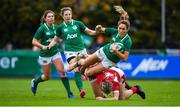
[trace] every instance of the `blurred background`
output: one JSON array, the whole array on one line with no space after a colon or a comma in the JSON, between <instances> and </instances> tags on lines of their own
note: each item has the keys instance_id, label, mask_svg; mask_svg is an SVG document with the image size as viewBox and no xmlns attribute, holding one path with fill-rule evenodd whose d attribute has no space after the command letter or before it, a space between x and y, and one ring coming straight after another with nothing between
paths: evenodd
<instances>
[{"instance_id":1,"label":"blurred background","mask_svg":"<svg viewBox=\"0 0 180 107\"><path fill-rule=\"evenodd\" d=\"M59 24L63 21L59 14L61 8L65 6L70 6L73 10L73 18L79 20L83 21L89 28L94 29L97 24L100 24L106 27L116 27L119 19L119 15L112 6L117 5L122 5L123 7L128 13L130 17L131 27L129 32L133 40L131 54L127 62L123 62L119 65L127 74L129 78L157 78L180 79L180 68L177 62L180 62L180 34L179 30L180 26L180 10L179 6L180 2L179 0L114 0L17 0L1 0L0 3L1 7L0 12L1 15L0 22L1 23L0 30L1 35L0 36L1 43L0 44L0 75L1 77L5 76L30 77L36 73L41 71L37 61L38 53L34 51L31 41L32 41L33 36L40 24L40 19L42 16L44 11L48 9L55 11L56 15L56 23ZM95 37L91 37L84 35L85 44L89 52L92 53L101 47L109 41L111 37L104 35L98 35ZM61 50L63 46L61 47L62 44L59 44ZM56 71L53 76L56 77ZM66 64L67 62L64 60Z\"/></svg>"}]
</instances>

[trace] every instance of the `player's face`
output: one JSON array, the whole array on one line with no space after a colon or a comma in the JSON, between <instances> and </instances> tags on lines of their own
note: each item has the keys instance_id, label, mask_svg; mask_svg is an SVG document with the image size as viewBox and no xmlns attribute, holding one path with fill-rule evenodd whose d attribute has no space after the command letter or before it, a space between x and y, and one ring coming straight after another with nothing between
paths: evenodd
<instances>
[{"instance_id":1,"label":"player's face","mask_svg":"<svg viewBox=\"0 0 180 107\"><path fill-rule=\"evenodd\" d=\"M46 17L45 18L46 22L51 24L54 23L55 19L55 17L53 13L48 13Z\"/></svg>"},{"instance_id":2,"label":"player's face","mask_svg":"<svg viewBox=\"0 0 180 107\"><path fill-rule=\"evenodd\" d=\"M118 27L118 33L122 36L124 36L126 34L127 30L127 28L125 24L120 24Z\"/></svg>"},{"instance_id":3,"label":"player's face","mask_svg":"<svg viewBox=\"0 0 180 107\"><path fill-rule=\"evenodd\" d=\"M70 10L65 10L67 11L64 11L63 17L64 21L70 23L72 19L72 14Z\"/></svg>"}]
</instances>

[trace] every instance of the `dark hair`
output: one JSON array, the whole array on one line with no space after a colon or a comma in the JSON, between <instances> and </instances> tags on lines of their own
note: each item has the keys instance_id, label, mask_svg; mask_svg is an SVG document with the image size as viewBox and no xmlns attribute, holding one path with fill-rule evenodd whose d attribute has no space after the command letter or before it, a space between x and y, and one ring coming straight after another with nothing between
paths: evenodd
<instances>
[{"instance_id":1,"label":"dark hair","mask_svg":"<svg viewBox=\"0 0 180 107\"><path fill-rule=\"evenodd\" d=\"M119 21L118 22L118 26L121 24L125 24L127 28L128 31L130 28L130 24L129 20L121 20Z\"/></svg>"},{"instance_id":2,"label":"dark hair","mask_svg":"<svg viewBox=\"0 0 180 107\"><path fill-rule=\"evenodd\" d=\"M64 12L68 10L71 11L72 14L72 10L71 7L63 7L62 9L61 7L60 14L62 17L64 13Z\"/></svg>"},{"instance_id":3,"label":"dark hair","mask_svg":"<svg viewBox=\"0 0 180 107\"><path fill-rule=\"evenodd\" d=\"M48 13L53 13L55 16L55 13L51 10L46 10L43 15L41 19L40 20L42 25L45 21L45 19Z\"/></svg>"},{"instance_id":4,"label":"dark hair","mask_svg":"<svg viewBox=\"0 0 180 107\"><path fill-rule=\"evenodd\" d=\"M113 83L110 81L108 81L104 80L104 82L103 80L101 85L103 85L101 87L103 92L108 95L109 94L110 94L113 89Z\"/></svg>"}]
</instances>

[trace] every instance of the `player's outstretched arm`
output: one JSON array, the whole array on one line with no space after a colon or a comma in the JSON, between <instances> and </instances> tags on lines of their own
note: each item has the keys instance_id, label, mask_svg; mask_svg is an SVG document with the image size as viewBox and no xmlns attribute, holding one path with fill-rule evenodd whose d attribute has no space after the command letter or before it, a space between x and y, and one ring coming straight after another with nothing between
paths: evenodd
<instances>
[{"instance_id":1,"label":"player's outstretched arm","mask_svg":"<svg viewBox=\"0 0 180 107\"><path fill-rule=\"evenodd\" d=\"M119 13L120 13L120 20L129 20L129 16L127 12L124 10L122 6L114 6L115 10Z\"/></svg>"}]
</instances>

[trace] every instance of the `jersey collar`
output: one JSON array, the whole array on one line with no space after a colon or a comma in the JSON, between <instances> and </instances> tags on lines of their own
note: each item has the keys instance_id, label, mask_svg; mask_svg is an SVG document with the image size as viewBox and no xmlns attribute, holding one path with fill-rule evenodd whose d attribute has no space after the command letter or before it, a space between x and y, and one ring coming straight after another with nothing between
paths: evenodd
<instances>
[{"instance_id":1,"label":"jersey collar","mask_svg":"<svg viewBox=\"0 0 180 107\"><path fill-rule=\"evenodd\" d=\"M63 24L67 27L67 23L64 21L63 20ZM74 20L72 19L71 25L75 24L74 23Z\"/></svg>"},{"instance_id":2,"label":"jersey collar","mask_svg":"<svg viewBox=\"0 0 180 107\"><path fill-rule=\"evenodd\" d=\"M45 26L48 31L49 29L49 28L45 22L44 25ZM52 27L54 31L54 24L52 24Z\"/></svg>"},{"instance_id":3,"label":"jersey collar","mask_svg":"<svg viewBox=\"0 0 180 107\"><path fill-rule=\"evenodd\" d=\"M125 37L126 39L128 35L127 32L123 38L122 36L121 42L124 41ZM121 38L118 33L116 36L116 37L120 37Z\"/></svg>"}]
</instances>

